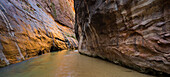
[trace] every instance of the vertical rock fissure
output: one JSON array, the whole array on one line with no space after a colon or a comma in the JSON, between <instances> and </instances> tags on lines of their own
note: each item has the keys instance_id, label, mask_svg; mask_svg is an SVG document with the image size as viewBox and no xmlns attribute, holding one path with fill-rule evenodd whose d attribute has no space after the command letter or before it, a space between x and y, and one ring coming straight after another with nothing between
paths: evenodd
<instances>
[{"instance_id":1,"label":"vertical rock fissure","mask_svg":"<svg viewBox=\"0 0 170 77\"><path fill-rule=\"evenodd\" d=\"M0 10L0 14L3 19L4 23L5 21L6 27L8 30L9 35L16 40L14 42L17 48L21 58L23 58L24 61L25 59L22 53L21 52L21 51L16 41L17 41L16 38L14 31L13 33L14 30L11 25L9 21L3 12ZM1 7L5 8L3 6L1 4ZM4 9L4 10L5 10L6 9Z\"/></svg>"},{"instance_id":2,"label":"vertical rock fissure","mask_svg":"<svg viewBox=\"0 0 170 77\"><path fill-rule=\"evenodd\" d=\"M1 42L0 43L0 60L3 61L3 59L8 66L10 64L9 61L4 54L2 50L3 50L3 48Z\"/></svg>"}]
</instances>

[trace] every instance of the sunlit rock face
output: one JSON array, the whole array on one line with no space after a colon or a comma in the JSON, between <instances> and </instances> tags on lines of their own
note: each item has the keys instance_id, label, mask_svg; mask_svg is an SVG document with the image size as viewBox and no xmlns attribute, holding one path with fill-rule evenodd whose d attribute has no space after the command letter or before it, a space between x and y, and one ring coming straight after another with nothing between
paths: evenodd
<instances>
[{"instance_id":1,"label":"sunlit rock face","mask_svg":"<svg viewBox=\"0 0 170 77\"><path fill-rule=\"evenodd\" d=\"M75 38L75 35L73 31L74 20L74 16L73 1L69 0L0 0L0 67L11 64L19 62L30 58L39 55L50 52L50 50L59 50L63 49L76 48L78 44Z\"/></svg>"},{"instance_id":2,"label":"sunlit rock face","mask_svg":"<svg viewBox=\"0 0 170 77\"><path fill-rule=\"evenodd\" d=\"M75 31L77 39L78 37L79 42L79 46L78 48L80 53L96 57L100 57L104 59L107 59L115 63L130 67L131 68L135 69L141 72L150 73L150 72L154 73L157 71L158 73L155 74L161 74L161 71L162 72L170 74L170 21L170 11L169 7L170 1L166 0L75 0L76 20Z\"/></svg>"},{"instance_id":3,"label":"sunlit rock face","mask_svg":"<svg viewBox=\"0 0 170 77\"><path fill-rule=\"evenodd\" d=\"M46 12L50 13L53 17L55 21L63 25L64 26L66 26L70 28L73 28L74 26L75 17L74 4L73 0L37 0L40 4L46 11Z\"/></svg>"}]
</instances>

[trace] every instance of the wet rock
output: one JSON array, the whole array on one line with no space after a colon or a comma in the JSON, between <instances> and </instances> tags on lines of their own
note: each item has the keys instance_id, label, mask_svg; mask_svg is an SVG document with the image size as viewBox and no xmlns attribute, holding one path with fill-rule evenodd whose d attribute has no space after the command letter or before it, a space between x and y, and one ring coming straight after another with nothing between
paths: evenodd
<instances>
[{"instance_id":1,"label":"wet rock","mask_svg":"<svg viewBox=\"0 0 170 77\"><path fill-rule=\"evenodd\" d=\"M71 48L77 48L78 45L76 39L75 40L75 35L73 31L74 20L74 16L73 1L69 0L50 0L52 1L46 0L1 0L0 3L0 67L2 67L6 65L16 63L30 58L36 56L50 52L51 48L55 48L55 50L59 50Z\"/></svg>"},{"instance_id":2,"label":"wet rock","mask_svg":"<svg viewBox=\"0 0 170 77\"><path fill-rule=\"evenodd\" d=\"M170 22L169 24L170 19L169 14L170 12L169 7L170 1L166 0L75 0L76 19L75 22L76 22L75 29L76 37L78 38L79 42L79 46L78 48L80 53L89 55L90 56L98 57L112 61L115 63L130 67L131 68L135 69L141 72L158 74L161 74L161 72L165 73L170 74L170 63L169 59L170 49L170 40L169 36L170 30ZM159 73L154 73L153 70L158 72Z\"/></svg>"}]
</instances>

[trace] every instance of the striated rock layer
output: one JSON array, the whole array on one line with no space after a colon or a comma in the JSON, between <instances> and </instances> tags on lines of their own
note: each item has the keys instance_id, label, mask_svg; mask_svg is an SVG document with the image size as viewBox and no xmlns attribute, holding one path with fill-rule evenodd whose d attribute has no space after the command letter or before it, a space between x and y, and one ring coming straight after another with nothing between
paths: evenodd
<instances>
[{"instance_id":1,"label":"striated rock layer","mask_svg":"<svg viewBox=\"0 0 170 77\"><path fill-rule=\"evenodd\" d=\"M159 74L164 73L170 74L170 8L169 10L170 0L75 0L76 20L75 30L76 36L79 41L79 46L78 48L80 53L109 60L115 63L130 67L137 70L141 72L150 73L150 72L155 73L156 70Z\"/></svg>"},{"instance_id":2,"label":"striated rock layer","mask_svg":"<svg viewBox=\"0 0 170 77\"><path fill-rule=\"evenodd\" d=\"M73 31L74 20L74 16L73 1L71 0L0 0L0 67L14 63L20 62L20 61L28 59L35 56L50 52L50 50L58 50L71 48L75 48L78 46L77 42L75 38L75 35Z\"/></svg>"}]
</instances>

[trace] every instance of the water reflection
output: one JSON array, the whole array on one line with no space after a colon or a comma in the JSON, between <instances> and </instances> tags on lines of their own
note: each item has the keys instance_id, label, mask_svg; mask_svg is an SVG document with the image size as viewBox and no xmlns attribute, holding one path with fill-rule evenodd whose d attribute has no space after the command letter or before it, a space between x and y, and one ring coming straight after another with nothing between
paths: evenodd
<instances>
[{"instance_id":1,"label":"water reflection","mask_svg":"<svg viewBox=\"0 0 170 77\"><path fill-rule=\"evenodd\" d=\"M3 68L0 69L0 77L151 77L151 76L139 73L135 71L116 65L113 64L109 62L94 58L89 57L82 55L80 55L77 51L73 51L63 50L65 51L55 52L54 52L37 57L20 63L16 64Z\"/></svg>"}]
</instances>

